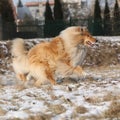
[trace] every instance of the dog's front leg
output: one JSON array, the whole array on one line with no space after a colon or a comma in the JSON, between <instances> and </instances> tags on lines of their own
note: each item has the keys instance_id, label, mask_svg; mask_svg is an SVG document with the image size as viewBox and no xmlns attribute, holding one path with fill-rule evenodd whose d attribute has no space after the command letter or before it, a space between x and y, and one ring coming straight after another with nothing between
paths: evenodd
<instances>
[{"instance_id":1,"label":"dog's front leg","mask_svg":"<svg viewBox=\"0 0 120 120\"><path fill-rule=\"evenodd\" d=\"M18 74L16 75L18 79L24 81L24 83L27 79L26 80L26 75L24 74Z\"/></svg>"},{"instance_id":2,"label":"dog's front leg","mask_svg":"<svg viewBox=\"0 0 120 120\"><path fill-rule=\"evenodd\" d=\"M53 74L50 69L48 70L46 70L46 75L48 79L51 83L51 84L56 85L56 82L53 76Z\"/></svg>"},{"instance_id":3,"label":"dog's front leg","mask_svg":"<svg viewBox=\"0 0 120 120\"><path fill-rule=\"evenodd\" d=\"M78 66L74 67L71 65L64 62L59 62L55 73L57 74L55 75L59 78L63 78L70 77L70 78L78 80L79 79L85 77L85 75L86 75L81 66Z\"/></svg>"},{"instance_id":4,"label":"dog's front leg","mask_svg":"<svg viewBox=\"0 0 120 120\"><path fill-rule=\"evenodd\" d=\"M73 73L77 74L79 78L80 77L85 77L86 75L86 73L84 71L81 66L76 66L74 69Z\"/></svg>"}]
</instances>

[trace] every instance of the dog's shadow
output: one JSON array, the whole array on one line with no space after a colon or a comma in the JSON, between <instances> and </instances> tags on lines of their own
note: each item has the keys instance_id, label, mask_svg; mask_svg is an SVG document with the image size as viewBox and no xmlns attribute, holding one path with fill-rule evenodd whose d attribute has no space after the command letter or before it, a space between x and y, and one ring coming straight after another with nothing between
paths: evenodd
<instances>
[{"instance_id":1,"label":"dog's shadow","mask_svg":"<svg viewBox=\"0 0 120 120\"><path fill-rule=\"evenodd\" d=\"M59 79L55 82L59 85L61 85L72 84L70 83L75 84L79 82L79 80L77 80L70 78L62 78L64 79Z\"/></svg>"}]
</instances>

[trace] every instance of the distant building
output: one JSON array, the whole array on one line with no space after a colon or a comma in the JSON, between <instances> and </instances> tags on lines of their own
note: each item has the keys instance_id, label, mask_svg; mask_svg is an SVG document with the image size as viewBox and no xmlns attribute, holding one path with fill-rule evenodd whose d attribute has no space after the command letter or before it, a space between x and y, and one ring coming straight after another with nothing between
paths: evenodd
<instances>
[{"instance_id":1,"label":"distant building","mask_svg":"<svg viewBox=\"0 0 120 120\"><path fill-rule=\"evenodd\" d=\"M29 8L27 9L29 9L31 13L33 18L35 19L33 20L43 20L43 22L45 18L44 17L45 10L46 4L45 0L43 3L43 1L41 2L26 2L25 6ZM54 1L53 0L49 0L49 3L51 7L52 9L54 5Z\"/></svg>"},{"instance_id":2,"label":"distant building","mask_svg":"<svg viewBox=\"0 0 120 120\"><path fill-rule=\"evenodd\" d=\"M32 20L32 15L29 9L25 6L23 4L21 0L19 0L17 6L17 23L22 22L24 20L26 16L31 18Z\"/></svg>"},{"instance_id":3,"label":"distant building","mask_svg":"<svg viewBox=\"0 0 120 120\"><path fill-rule=\"evenodd\" d=\"M81 0L62 0L62 2L67 3L76 3L80 4L81 2Z\"/></svg>"}]
</instances>

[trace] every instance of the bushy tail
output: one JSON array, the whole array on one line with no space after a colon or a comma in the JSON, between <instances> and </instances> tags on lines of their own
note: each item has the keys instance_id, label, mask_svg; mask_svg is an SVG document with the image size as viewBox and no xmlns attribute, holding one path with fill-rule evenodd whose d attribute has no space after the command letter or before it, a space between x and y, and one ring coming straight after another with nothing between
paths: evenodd
<instances>
[{"instance_id":1,"label":"bushy tail","mask_svg":"<svg viewBox=\"0 0 120 120\"><path fill-rule=\"evenodd\" d=\"M20 38L15 38L17 39L14 39L12 44L11 53L13 57L22 56L26 56L27 51L26 51L24 43L24 40Z\"/></svg>"}]
</instances>

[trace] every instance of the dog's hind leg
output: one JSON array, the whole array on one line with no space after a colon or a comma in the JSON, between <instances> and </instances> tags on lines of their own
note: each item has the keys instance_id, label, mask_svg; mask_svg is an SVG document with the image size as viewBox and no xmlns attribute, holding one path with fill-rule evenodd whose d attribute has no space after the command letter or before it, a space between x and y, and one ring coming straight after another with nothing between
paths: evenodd
<instances>
[{"instance_id":1,"label":"dog's hind leg","mask_svg":"<svg viewBox=\"0 0 120 120\"><path fill-rule=\"evenodd\" d=\"M55 85L56 83L56 82L53 77L53 76L50 71L42 71L42 74L39 76L38 77L37 81L35 82L35 86L38 87L42 85L42 84L46 84L45 83L50 81L51 83L51 84Z\"/></svg>"},{"instance_id":2,"label":"dog's hind leg","mask_svg":"<svg viewBox=\"0 0 120 120\"><path fill-rule=\"evenodd\" d=\"M48 80L50 80L50 81L54 86L56 83L56 82L54 78L53 79L53 74L51 70L50 69L45 71L46 73L46 77L47 75Z\"/></svg>"},{"instance_id":3,"label":"dog's hind leg","mask_svg":"<svg viewBox=\"0 0 120 120\"><path fill-rule=\"evenodd\" d=\"M41 63L37 64L39 63L35 64L36 63L32 64L31 69L30 67L30 72L32 76L36 79L35 85L36 87L40 87L41 85L49 82L49 81L53 84L55 84L56 83L53 77L52 73L49 68L50 67L45 64Z\"/></svg>"}]
</instances>

